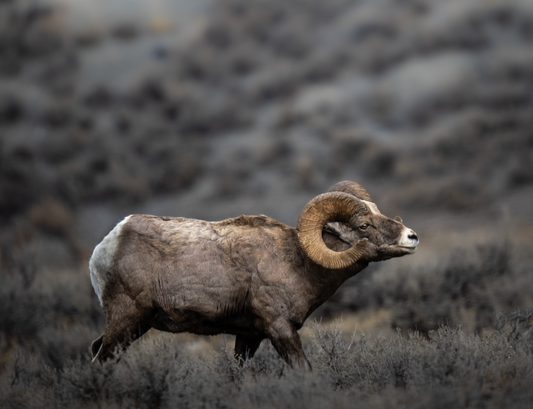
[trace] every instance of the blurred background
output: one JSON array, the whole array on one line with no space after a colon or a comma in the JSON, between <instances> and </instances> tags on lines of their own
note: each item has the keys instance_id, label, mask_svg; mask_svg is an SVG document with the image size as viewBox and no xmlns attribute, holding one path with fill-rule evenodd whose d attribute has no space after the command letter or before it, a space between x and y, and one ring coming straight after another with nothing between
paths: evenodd
<instances>
[{"instance_id":1,"label":"blurred background","mask_svg":"<svg viewBox=\"0 0 533 409\"><path fill-rule=\"evenodd\" d=\"M490 327L499 312L533 307L533 132L533 2L529 0L266 0L1 0L0 5L0 262L2 281L0 362L7 360L18 341L40 350L46 361L60 366L65 357L87 352L88 345L103 330L103 316L90 283L87 262L94 246L127 214L140 213L218 220L243 214L266 214L294 227L301 210L310 199L346 178L363 184L386 216L400 215L422 240L415 255L371 266L348 283L314 315L328 319L343 315L347 331L358 328L378 334L393 334L395 327L428 331L448 322L478 332Z\"/></svg>"}]
</instances>

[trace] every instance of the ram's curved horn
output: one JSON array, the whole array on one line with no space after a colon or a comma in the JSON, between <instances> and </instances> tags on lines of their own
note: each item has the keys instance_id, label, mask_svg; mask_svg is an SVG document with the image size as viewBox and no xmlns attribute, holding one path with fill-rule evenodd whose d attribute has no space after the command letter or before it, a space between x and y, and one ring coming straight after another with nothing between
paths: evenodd
<instances>
[{"instance_id":1,"label":"ram's curved horn","mask_svg":"<svg viewBox=\"0 0 533 409\"><path fill-rule=\"evenodd\" d=\"M299 243L309 258L319 265L329 269L339 269L348 267L360 259L366 249L367 239L360 240L349 249L342 252L337 252L328 248L324 242L322 236L322 230L325 224L332 221L349 222L352 216L359 211L366 209L365 205L348 193L340 192L329 192L316 197L307 204L300 215L297 226Z\"/></svg>"},{"instance_id":2,"label":"ram's curved horn","mask_svg":"<svg viewBox=\"0 0 533 409\"><path fill-rule=\"evenodd\" d=\"M355 182L349 181L341 181L332 186L327 192L335 192L333 191L344 192L350 194L362 200L368 201L372 202L371 196L368 193L365 188L364 188L359 184Z\"/></svg>"}]
</instances>

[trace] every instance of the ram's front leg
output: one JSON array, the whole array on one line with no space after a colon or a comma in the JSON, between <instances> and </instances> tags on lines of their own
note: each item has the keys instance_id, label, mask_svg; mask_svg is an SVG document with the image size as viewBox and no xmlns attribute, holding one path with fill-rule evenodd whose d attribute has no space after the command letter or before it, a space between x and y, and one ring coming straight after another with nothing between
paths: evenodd
<instances>
[{"instance_id":1,"label":"ram's front leg","mask_svg":"<svg viewBox=\"0 0 533 409\"><path fill-rule=\"evenodd\" d=\"M312 366L306 357L302 347L301 340L295 328L288 322L284 320L279 320L270 325L269 331L269 338L272 344L281 357L285 360L290 367L293 367L295 363L300 367L312 370Z\"/></svg>"},{"instance_id":2,"label":"ram's front leg","mask_svg":"<svg viewBox=\"0 0 533 409\"><path fill-rule=\"evenodd\" d=\"M234 356L238 359L241 366L243 365L245 360L253 358L255 353L259 347L262 340L262 338L254 338L246 337L241 335L237 335L235 343L235 351Z\"/></svg>"}]
</instances>

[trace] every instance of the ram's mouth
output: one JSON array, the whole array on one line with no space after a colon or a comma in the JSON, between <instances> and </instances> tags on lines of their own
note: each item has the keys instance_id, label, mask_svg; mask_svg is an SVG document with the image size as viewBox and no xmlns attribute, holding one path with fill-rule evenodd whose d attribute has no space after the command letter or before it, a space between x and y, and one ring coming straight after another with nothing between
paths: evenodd
<instances>
[{"instance_id":1,"label":"ram's mouth","mask_svg":"<svg viewBox=\"0 0 533 409\"><path fill-rule=\"evenodd\" d=\"M416 251L417 247L417 245L413 245L415 246L398 246L408 252L410 254L414 253Z\"/></svg>"}]
</instances>

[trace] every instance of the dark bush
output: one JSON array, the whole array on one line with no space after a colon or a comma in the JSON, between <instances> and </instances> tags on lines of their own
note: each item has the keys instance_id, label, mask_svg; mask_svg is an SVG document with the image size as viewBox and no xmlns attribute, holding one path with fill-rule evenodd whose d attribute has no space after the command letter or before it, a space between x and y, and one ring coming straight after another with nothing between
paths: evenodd
<instances>
[{"instance_id":1,"label":"dark bush","mask_svg":"<svg viewBox=\"0 0 533 409\"><path fill-rule=\"evenodd\" d=\"M357 399L358 407L390 407L390 403L407 407L467 407L472 406L493 407L510 406L525 409L533 396L528 382L532 367L531 350L523 347L523 343L496 330L482 337L447 327L441 327L426 338L416 333L400 334L390 339L369 340L363 335L357 338L345 339L336 327L326 328L316 324L313 337L306 346L310 351L314 372L306 373L286 368L269 344L262 347L254 360L241 367L224 350L203 359L187 357L180 349L181 343L158 340L148 341L120 356L120 362L111 361L93 366L84 358L69 360L59 372L37 361L26 351L20 350L9 366L10 374L2 380L0 400L3 407L33 407L37 405L69 407L190 407L250 408L276 407L285 403L295 407L319 408L326 404L341 408L353 407L353 399Z\"/></svg>"},{"instance_id":2,"label":"dark bush","mask_svg":"<svg viewBox=\"0 0 533 409\"><path fill-rule=\"evenodd\" d=\"M386 308L392 311L391 326L395 328L417 331L423 334L427 334L443 325L462 325L470 330L479 331L494 327L497 323L497 313L509 312L522 306L529 306L530 302L523 287L519 290L512 284L524 273L513 270L512 251L508 242L481 245L472 253L458 250L451 260L432 271L421 270L415 273L407 271L398 271L387 273L383 271L378 273L366 272L359 277L355 277L346 283L335 296L330 303L319 310L319 314L327 314L333 316L348 308L357 311L375 308Z\"/></svg>"},{"instance_id":3,"label":"dark bush","mask_svg":"<svg viewBox=\"0 0 533 409\"><path fill-rule=\"evenodd\" d=\"M352 407L355 396L360 407L390 407L390 402L407 407L468 407L528 407L532 398L529 378L533 369L532 310L518 310L516 306L527 304L531 290L517 282L512 298L504 287L511 285L516 277L509 246L503 243L480 246L472 253L458 254L447 264L428 272L395 272L395 276L379 277L379 271L370 271L371 276L353 286L349 283L344 295L358 302L358 309L387 308L392 311L393 325L405 328L395 336L377 338L356 332L350 340L336 325L311 324L311 338L304 337L304 345L315 371L309 374L288 368L266 340L254 359L241 366L233 357L230 344L214 354L203 350L198 357L182 337L152 331L115 359L101 364L90 364L89 345L99 334L103 325L103 315L86 273L70 270L47 273L30 265L31 253L21 254L1 270L3 286L0 292L0 360L0 405L7 408L45 406L73 407L272 407L287 403L297 407L322 407L326 404L342 408ZM475 325L471 326L459 319L462 308L475 311ZM351 306L343 295L343 311Z\"/></svg>"}]
</instances>

